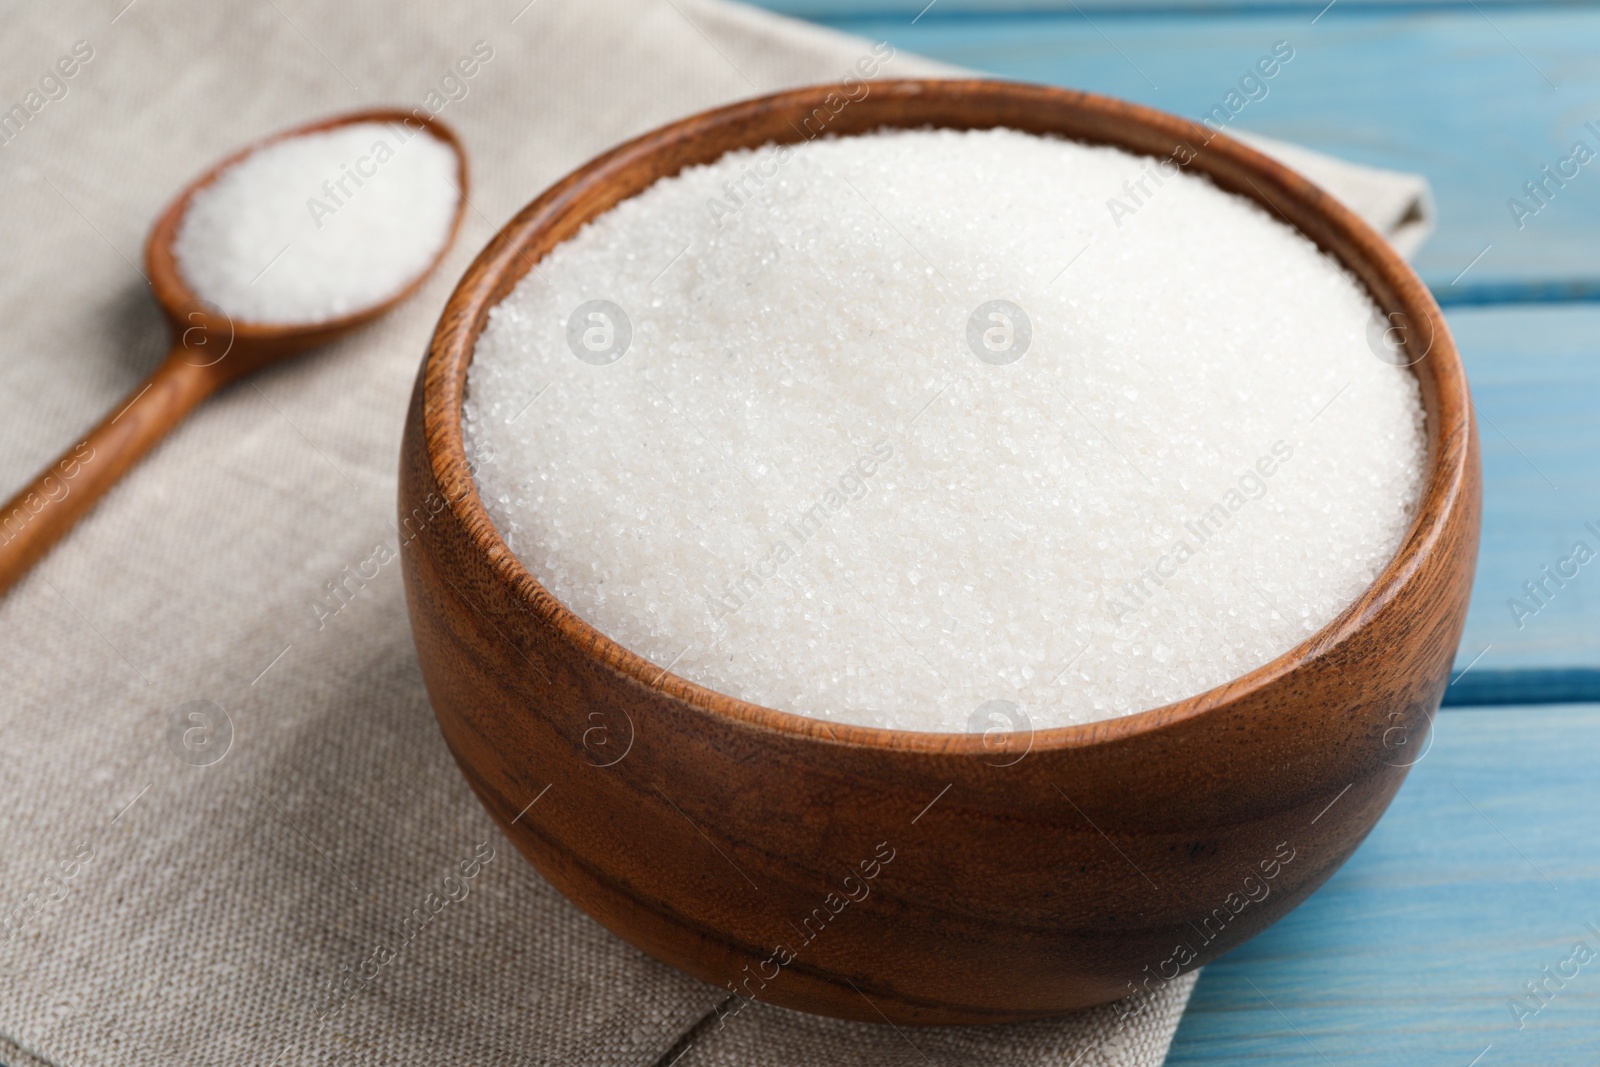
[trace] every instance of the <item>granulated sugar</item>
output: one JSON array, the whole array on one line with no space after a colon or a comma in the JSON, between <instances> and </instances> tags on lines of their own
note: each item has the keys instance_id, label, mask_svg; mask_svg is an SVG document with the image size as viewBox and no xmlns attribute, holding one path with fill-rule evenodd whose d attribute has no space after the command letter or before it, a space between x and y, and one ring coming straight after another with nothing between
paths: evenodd
<instances>
[{"instance_id":1,"label":"granulated sugar","mask_svg":"<svg viewBox=\"0 0 1600 1067\"><path fill-rule=\"evenodd\" d=\"M806 716L914 730L1024 729L1106 719L1194 695L1270 661L1331 620L1366 588L1395 553L1415 509L1426 451L1420 392L1410 371L1386 361L1369 298L1342 269L1262 209L1196 178L1119 151L998 130L897 132L734 154L651 186L555 249L493 313L472 362L463 422L480 492L500 533L538 579L590 624L658 665L718 691Z\"/></svg>"},{"instance_id":2,"label":"granulated sugar","mask_svg":"<svg viewBox=\"0 0 1600 1067\"><path fill-rule=\"evenodd\" d=\"M184 277L202 299L238 320L266 323L324 322L387 300L424 271L448 239L460 196L457 158L445 141L399 124L357 123L281 141L251 153L193 196L176 233L174 252Z\"/></svg>"}]
</instances>

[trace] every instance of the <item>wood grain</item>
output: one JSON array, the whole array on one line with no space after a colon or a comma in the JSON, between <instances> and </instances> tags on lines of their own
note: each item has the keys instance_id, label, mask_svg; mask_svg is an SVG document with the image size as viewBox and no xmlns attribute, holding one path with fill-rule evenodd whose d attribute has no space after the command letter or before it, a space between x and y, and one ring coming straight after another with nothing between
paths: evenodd
<instances>
[{"instance_id":1,"label":"wood grain","mask_svg":"<svg viewBox=\"0 0 1600 1067\"><path fill-rule=\"evenodd\" d=\"M1476 548L1479 506L1478 448L1464 376L1447 328L1425 287L1378 235L1312 185L1257 153L1168 115L1086 94L999 82L886 82L836 116L829 132L845 134L886 126L1020 127L1166 155L1181 141L1197 149L1192 168L1281 214L1349 267L1386 310L1404 313L1433 344L1416 369L1429 416L1430 466L1423 506L1396 559L1356 604L1301 646L1240 680L1177 704L1110 722L1038 732L1022 762L997 768L979 736L909 733L836 725L747 704L699 687L623 649L563 608L496 535L471 482L459 427L466 368L488 312L544 254L588 220L654 180L737 147L792 140L828 87L778 94L692 117L623 145L562 180L512 220L476 260L449 301L417 380L402 446L399 517L411 540L401 559L421 668L445 739L489 813L545 877L598 920L648 952L706 980L794 1008L852 1018L918 1024L991 1022L1049 1015L1122 997L1191 949L1183 969L1205 962L1270 925L1328 879L1370 830L1407 773L1398 735L1420 744L1445 684L1464 618ZM1261 902L1232 907L1283 849L1290 852ZM834 909L829 901L863 884L862 863L884 855L862 900ZM794 957L772 968L779 944Z\"/></svg>"}]
</instances>

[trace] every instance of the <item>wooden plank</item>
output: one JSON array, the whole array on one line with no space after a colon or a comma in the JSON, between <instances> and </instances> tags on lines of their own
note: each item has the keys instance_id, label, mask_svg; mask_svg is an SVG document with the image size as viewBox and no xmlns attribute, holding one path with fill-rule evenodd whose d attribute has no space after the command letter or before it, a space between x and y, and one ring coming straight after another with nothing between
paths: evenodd
<instances>
[{"instance_id":1,"label":"wooden plank","mask_svg":"<svg viewBox=\"0 0 1600 1067\"><path fill-rule=\"evenodd\" d=\"M1502 706L1515 703L1546 704L1592 701L1600 697L1600 668L1462 669L1459 663L1457 678L1446 690L1444 705L1448 707Z\"/></svg>"},{"instance_id":2,"label":"wooden plank","mask_svg":"<svg viewBox=\"0 0 1600 1067\"><path fill-rule=\"evenodd\" d=\"M1516 304L1600 302L1600 278L1590 279L1570 278L1545 281L1536 279L1488 281L1483 283L1464 281L1458 284L1437 286L1433 295L1442 307L1486 306Z\"/></svg>"},{"instance_id":3,"label":"wooden plank","mask_svg":"<svg viewBox=\"0 0 1600 1067\"><path fill-rule=\"evenodd\" d=\"M1578 305L1562 307L1455 309L1448 316L1468 370L1479 415L1485 482L1485 514L1478 570L1458 667L1464 668L1481 654L1474 671L1540 668L1600 667L1600 532L1600 504L1600 307ZM1543 567L1559 568L1580 540L1596 553L1596 560L1559 585L1545 578ZM1524 582L1546 582L1542 605L1528 595Z\"/></svg>"},{"instance_id":4,"label":"wooden plank","mask_svg":"<svg viewBox=\"0 0 1600 1067\"><path fill-rule=\"evenodd\" d=\"M1580 938L1599 954L1600 902L1600 853L1589 821L1574 815L1600 806L1600 778L1593 765L1600 748L1600 705L1445 712L1437 721L1435 743L1414 769L1391 809L1353 859L1311 899L1276 926L1205 970L1174 1042L1168 1067L1259 1062L1289 1065L1466 1065L1491 1045L1480 1065L1594 1063L1596 1019L1600 1019L1600 956L1588 964L1519 1029L1509 1003L1548 965L1557 967Z\"/></svg>"},{"instance_id":5,"label":"wooden plank","mask_svg":"<svg viewBox=\"0 0 1600 1067\"><path fill-rule=\"evenodd\" d=\"M1448 299L1476 287L1477 298L1541 287L1600 293L1593 249L1600 240L1600 166L1585 166L1519 229L1507 202L1540 176L1541 165L1557 165L1578 137L1600 151L1600 135L1584 128L1589 119L1600 129L1600 66L1590 58L1600 45L1600 12L1592 8L1403 5L1399 13L1341 1L1315 21L1299 4L1208 16L1068 10L982 18L941 15L943 0L915 23L901 11L878 17L835 15L829 24L945 61L1001 76L1092 89L1198 118L1221 102L1253 62L1280 39L1292 43L1296 56L1268 86L1268 96L1244 107L1232 124L1368 164L1419 171L1433 182L1442 221L1418 257L1419 271Z\"/></svg>"}]
</instances>

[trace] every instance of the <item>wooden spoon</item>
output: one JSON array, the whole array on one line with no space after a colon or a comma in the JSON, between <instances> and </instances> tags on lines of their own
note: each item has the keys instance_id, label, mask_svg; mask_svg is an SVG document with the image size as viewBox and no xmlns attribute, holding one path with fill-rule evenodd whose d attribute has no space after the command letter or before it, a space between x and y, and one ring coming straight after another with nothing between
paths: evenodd
<instances>
[{"instance_id":1,"label":"wooden spoon","mask_svg":"<svg viewBox=\"0 0 1600 1067\"><path fill-rule=\"evenodd\" d=\"M330 118L283 132L249 146L216 164L187 188L159 217L145 243L146 275L171 329L171 349L159 367L80 442L43 470L0 510L0 595L7 591L111 486L207 396L237 378L327 342L382 315L412 294L437 266L453 242L467 203L467 163L464 149L454 132L437 120L398 109L371 109ZM251 153L276 142L352 123L398 123L434 136L455 151L460 192L450 233L428 265L404 286L383 301L337 318L302 324L256 323L235 320L202 302L178 269L172 246L181 221L194 195Z\"/></svg>"}]
</instances>

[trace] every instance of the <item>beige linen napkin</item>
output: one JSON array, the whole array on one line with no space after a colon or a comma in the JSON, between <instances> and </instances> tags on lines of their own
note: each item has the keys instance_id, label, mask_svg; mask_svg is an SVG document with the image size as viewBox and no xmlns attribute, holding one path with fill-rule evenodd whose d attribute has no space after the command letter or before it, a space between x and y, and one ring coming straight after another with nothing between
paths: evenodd
<instances>
[{"instance_id":1,"label":"beige linen napkin","mask_svg":"<svg viewBox=\"0 0 1600 1067\"><path fill-rule=\"evenodd\" d=\"M206 164L254 137L331 112L373 103L427 104L461 132L473 158L472 208L457 246L435 278L397 313L330 349L232 388L209 403L136 470L0 606L0 1061L6 1064L605 1063L625 1064L1008 1063L1159 1064L1194 981L1175 980L1133 1017L1114 1005L1050 1023L936 1032L842 1023L757 1006L720 1025L712 1011L726 995L657 963L610 935L553 892L505 843L467 789L438 736L414 660L398 575L383 548L392 548L396 458L404 408L425 342L453 282L499 224L561 174L621 139L686 113L753 93L842 77L865 43L709 0L489 0L444 4L78 0L10 9L0 41L0 107L20 106L0 132L0 492L17 487L126 393L164 351L165 333L139 271L144 233L167 199ZM329 584L366 567L354 598L330 615ZM902 54L882 77L940 70ZM487 47L493 55L466 78L452 68Z\"/></svg>"}]
</instances>

